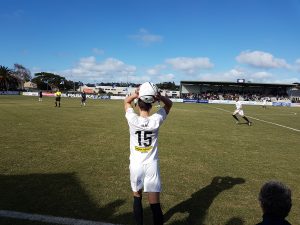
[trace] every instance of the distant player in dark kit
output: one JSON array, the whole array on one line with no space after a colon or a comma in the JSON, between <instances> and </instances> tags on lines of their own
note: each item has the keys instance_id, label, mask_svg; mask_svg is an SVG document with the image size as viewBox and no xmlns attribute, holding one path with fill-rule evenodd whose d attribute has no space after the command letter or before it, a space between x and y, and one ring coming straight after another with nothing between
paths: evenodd
<instances>
[{"instance_id":1,"label":"distant player in dark kit","mask_svg":"<svg viewBox=\"0 0 300 225\"><path fill-rule=\"evenodd\" d=\"M60 107L61 103L60 105L61 98L61 94L63 94L58 90L55 94L55 107L58 107L56 106Z\"/></svg>"},{"instance_id":2,"label":"distant player in dark kit","mask_svg":"<svg viewBox=\"0 0 300 225\"><path fill-rule=\"evenodd\" d=\"M236 99L236 104L235 102L236 109L233 113L232 115L237 122L235 123L239 124L239 120L236 115L239 114L242 118L243 116L244 121L245 119L247 123L250 127L252 125L252 121L251 123L248 118L244 115L244 112L242 108L242 103L240 102L238 96Z\"/></svg>"},{"instance_id":3,"label":"distant player in dark kit","mask_svg":"<svg viewBox=\"0 0 300 225\"><path fill-rule=\"evenodd\" d=\"M81 94L81 106L85 106L86 104L86 93L83 91Z\"/></svg>"},{"instance_id":4,"label":"distant player in dark kit","mask_svg":"<svg viewBox=\"0 0 300 225\"><path fill-rule=\"evenodd\" d=\"M39 101L42 101L42 97L43 97L42 91L40 91L39 94Z\"/></svg>"}]
</instances>

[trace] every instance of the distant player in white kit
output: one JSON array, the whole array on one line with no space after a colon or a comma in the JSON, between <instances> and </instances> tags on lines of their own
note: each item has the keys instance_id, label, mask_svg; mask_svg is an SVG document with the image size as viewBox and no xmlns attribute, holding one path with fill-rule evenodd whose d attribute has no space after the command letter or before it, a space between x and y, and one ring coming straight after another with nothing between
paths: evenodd
<instances>
[{"instance_id":1,"label":"distant player in white kit","mask_svg":"<svg viewBox=\"0 0 300 225\"><path fill-rule=\"evenodd\" d=\"M244 115L244 112L242 108L242 103L240 102L238 96L236 99L236 104L235 102L236 109L233 113L232 115L236 120L238 124L239 122L239 120L237 116L235 115L239 114L242 118L243 116L244 121L245 119L247 123L250 127L252 125L252 121L251 123L248 118Z\"/></svg>"},{"instance_id":2,"label":"distant player in white kit","mask_svg":"<svg viewBox=\"0 0 300 225\"><path fill-rule=\"evenodd\" d=\"M163 215L160 204L160 199L161 185L158 152L158 135L159 129L163 122L166 118L172 106L171 100L166 97L160 95L156 86L153 83L147 82L140 86L135 93L125 98L124 103L126 114L126 118L128 122L130 134L130 180L134 198L133 205L133 210L135 221L137 225L143 225L142 189L143 191L148 193L148 199L152 212L154 225L163 225ZM158 111L150 116L150 112L152 107L152 103L159 100L164 103L164 107L160 108ZM139 116L135 113L131 104L133 103L134 99L138 99L137 106L138 104Z\"/></svg>"},{"instance_id":3,"label":"distant player in white kit","mask_svg":"<svg viewBox=\"0 0 300 225\"><path fill-rule=\"evenodd\" d=\"M267 100L265 99L263 99L263 103L262 106L265 110L267 105Z\"/></svg>"}]
</instances>

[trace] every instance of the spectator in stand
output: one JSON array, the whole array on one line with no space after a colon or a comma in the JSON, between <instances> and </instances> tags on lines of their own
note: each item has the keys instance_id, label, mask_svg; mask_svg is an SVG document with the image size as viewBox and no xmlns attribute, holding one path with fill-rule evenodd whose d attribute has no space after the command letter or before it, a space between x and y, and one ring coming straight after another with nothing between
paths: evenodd
<instances>
[{"instance_id":1,"label":"spectator in stand","mask_svg":"<svg viewBox=\"0 0 300 225\"><path fill-rule=\"evenodd\" d=\"M263 221L256 225L291 225L285 218L287 217L290 211L292 206L291 195L291 190L286 186L282 183L277 181L269 181L263 185L260 191L259 196L259 200L263 213Z\"/></svg>"}]
</instances>

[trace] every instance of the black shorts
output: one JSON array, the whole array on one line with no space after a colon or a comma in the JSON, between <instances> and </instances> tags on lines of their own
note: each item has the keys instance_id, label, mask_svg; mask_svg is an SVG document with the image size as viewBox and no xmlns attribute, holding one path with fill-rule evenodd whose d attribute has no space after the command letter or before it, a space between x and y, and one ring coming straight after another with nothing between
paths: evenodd
<instances>
[{"instance_id":1,"label":"black shorts","mask_svg":"<svg viewBox=\"0 0 300 225\"><path fill-rule=\"evenodd\" d=\"M61 97L56 97L56 101L59 101L60 103Z\"/></svg>"}]
</instances>

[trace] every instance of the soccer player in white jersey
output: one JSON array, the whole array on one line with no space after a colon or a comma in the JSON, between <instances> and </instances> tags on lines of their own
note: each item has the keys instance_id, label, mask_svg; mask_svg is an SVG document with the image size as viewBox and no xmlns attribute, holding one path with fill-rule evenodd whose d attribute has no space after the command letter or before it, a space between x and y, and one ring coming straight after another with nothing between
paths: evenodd
<instances>
[{"instance_id":1,"label":"soccer player in white jersey","mask_svg":"<svg viewBox=\"0 0 300 225\"><path fill-rule=\"evenodd\" d=\"M252 125L252 121L251 123L248 118L244 115L244 112L242 108L242 103L240 102L238 96L236 99L236 104L235 102L236 109L233 113L232 115L236 120L238 124L239 122L239 120L237 116L235 115L239 114L242 118L243 116L244 121L245 119L247 123L250 127Z\"/></svg>"},{"instance_id":2,"label":"soccer player in white jersey","mask_svg":"<svg viewBox=\"0 0 300 225\"><path fill-rule=\"evenodd\" d=\"M135 93L125 98L124 103L126 114L126 118L128 122L130 135L130 180L134 198L133 205L133 210L135 221L137 225L143 225L142 189L148 196L148 201L150 205L153 217L153 221L154 225L163 225L163 215L160 204L160 199L161 185L159 164L158 157L158 135L159 129L163 122L166 118L172 106L172 101L166 97L160 95L155 85L149 82L146 82L139 87ZM156 113L150 115L152 103L159 100L164 103L164 107L160 108ZM135 113L132 104L134 99L138 99L137 106L139 111L139 115Z\"/></svg>"},{"instance_id":3,"label":"soccer player in white jersey","mask_svg":"<svg viewBox=\"0 0 300 225\"><path fill-rule=\"evenodd\" d=\"M265 99L263 99L263 101L262 105L263 109L266 109L267 104L267 100Z\"/></svg>"}]
</instances>

